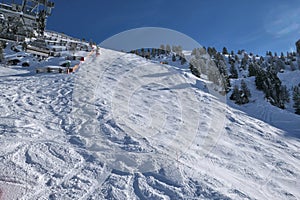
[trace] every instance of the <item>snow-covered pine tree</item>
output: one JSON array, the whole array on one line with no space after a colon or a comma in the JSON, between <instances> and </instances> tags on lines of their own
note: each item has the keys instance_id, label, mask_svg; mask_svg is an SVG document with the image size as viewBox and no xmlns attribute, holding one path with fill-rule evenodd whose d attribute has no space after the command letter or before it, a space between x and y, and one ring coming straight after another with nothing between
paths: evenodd
<instances>
[{"instance_id":1,"label":"snow-covered pine tree","mask_svg":"<svg viewBox=\"0 0 300 200\"><path fill-rule=\"evenodd\" d=\"M194 48L192 51L191 55L194 55L195 57L197 49L198 48Z\"/></svg>"},{"instance_id":2,"label":"snow-covered pine tree","mask_svg":"<svg viewBox=\"0 0 300 200\"><path fill-rule=\"evenodd\" d=\"M296 50L299 55L300 55L300 39L295 43L296 47Z\"/></svg>"},{"instance_id":3,"label":"snow-covered pine tree","mask_svg":"<svg viewBox=\"0 0 300 200\"><path fill-rule=\"evenodd\" d=\"M230 97L231 100L235 100L238 99L239 93L239 87L236 85L235 84L232 92L232 93Z\"/></svg>"},{"instance_id":4,"label":"snow-covered pine tree","mask_svg":"<svg viewBox=\"0 0 300 200\"><path fill-rule=\"evenodd\" d=\"M205 47L201 47L200 49L199 47L199 51L200 55L204 55L207 54L206 48Z\"/></svg>"},{"instance_id":5,"label":"snow-covered pine tree","mask_svg":"<svg viewBox=\"0 0 300 200\"><path fill-rule=\"evenodd\" d=\"M177 55L181 55L182 53L182 48L179 44L178 46L173 45L172 47L172 51L176 53Z\"/></svg>"},{"instance_id":6,"label":"snow-covered pine tree","mask_svg":"<svg viewBox=\"0 0 300 200\"><path fill-rule=\"evenodd\" d=\"M295 71L296 69L296 68L295 64L291 61L290 60L290 65L291 71Z\"/></svg>"},{"instance_id":7,"label":"snow-covered pine tree","mask_svg":"<svg viewBox=\"0 0 300 200\"><path fill-rule=\"evenodd\" d=\"M141 56L144 57L145 57L145 49L143 47L141 50Z\"/></svg>"},{"instance_id":8,"label":"snow-covered pine tree","mask_svg":"<svg viewBox=\"0 0 300 200\"><path fill-rule=\"evenodd\" d=\"M256 88L259 90L263 90L264 88L264 80L266 80L266 73L263 69L259 68L256 71L256 75L255 80Z\"/></svg>"},{"instance_id":9,"label":"snow-covered pine tree","mask_svg":"<svg viewBox=\"0 0 300 200\"><path fill-rule=\"evenodd\" d=\"M213 47L208 47L207 52L211 57L213 57L217 54L217 50Z\"/></svg>"},{"instance_id":10,"label":"snow-covered pine tree","mask_svg":"<svg viewBox=\"0 0 300 200\"><path fill-rule=\"evenodd\" d=\"M156 55L156 50L157 49L153 48L151 50L151 56L153 59Z\"/></svg>"},{"instance_id":11,"label":"snow-covered pine tree","mask_svg":"<svg viewBox=\"0 0 300 200\"><path fill-rule=\"evenodd\" d=\"M246 97L248 100L251 96L251 94L249 89L245 81L243 79L241 82L241 89L243 93Z\"/></svg>"},{"instance_id":12,"label":"snow-covered pine tree","mask_svg":"<svg viewBox=\"0 0 300 200\"><path fill-rule=\"evenodd\" d=\"M166 53L169 54L171 53L171 47L168 43L166 46Z\"/></svg>"},{"instance_id":13,"label":"snow-covered pine tree","mask_svg":"<svg viewBox=\"0 0 300 200\"><path fill-rule=\"evenodd\" d=\"M283 103L288 102L286 103L290 102L290 94L286 86L284 85L282 85L280 90L280 94L279 97L282 102L283 100Z\"/></svg>"},{"instance_id":14,"label":"snow-covered pine tree","mask_svg":"<svg viewBox=\"0 0 300 200\"><path fill-rule=\"evenodd\" d=\"M225 47L223 47L222 54L224 55L227 54L225 55L229 54L227 48Z\"/></svg>"},{"instance_id":15,"label":"snow-covered pine tree","mask_svg":"<svg viewBox=\"0 0 300 200\"><path fill-rule=\"evenodd\" d=\"M174 53L172 56L172 61L175 62L176 61L176 57Z\"/></svg>"},{"instance_id":16,"label":"snow-covered pine tree","mask_svg":"<svg viewBox=\"0 0 300 200\"><path fill-rule=\"evenodd\" d=\"M147 51L145 55L146 60L147 59L151 59L151 56L150 49L147 49Z\"/></svg>"},{"instance_id":17,"label":"snow-covered pine tree","mask_svg":"<svg viewBox=\"0 0 300 200\"><path fill-rule=\"evenodd\" d=\"M285 61L285 57L283 52L281 52L280 58L284 63Z\"/></svg>"},{"instance_id":18,"label":"snow-covered pine tree","mask_svg":"<svg viewBox=\"0 0 300 200\"><path fill-rule=\"evenodd\" d=\"M185 57L184 54L181 60L181 65L183 65L187 62Z\"/></svg>"},{"instance_id":19,"label":"snow-covered pine tree","mask_svg":"<svg viewBox=\"0 0 300 200\"><path fill-rule=\"evenodd\" d=\"M296 85L293 89L293 99L294 103L293 108L295 109L295 113L299 115L300 115L300 88L297 86Z\"/></svg>"},{"instance_id":20,"label":"snow-covered pine tree","mask_svg":"<svg viewBox=\"0 0 300 200\"><path fill-rule=\"evenodd\" d=\"M245 70L247 69L248 59L248 55L246 54L244 54L244 58L243 56L241 63L241 68Z\"/></svg>"},{"instance_id":21,"label":"snow-covered pine tree","mask_svg":"<svg viewBox=\"0 0 300 200\"><path fill-rule=\"evenodd\" d=\"M162 44L160 45L160 49L165 51L165 46L166 45Z\"/></svg>"},{"instance_id":22,"label":"snow-covered pine tree","mask_svg":"<svg viewBox=\"0 0 300 200\"><path fill-rule=\"evenodd\" d=\"M230 99L234 101L236 104L242 104L241 101L242 103L241 98L241 91L240 91L238 86L236 84L233 89L233 91L230 97Z\"/></svg>"},{"instance_id":23,"label":"snow-covered pine tree","mask_svg":"<svg viewBox=\"0 0 300 200\"><path fill-rule=\"evenodd\" d=\"M258 75L257 74L257 72L258 68L257 70L258 67L256 63L255 64L251 63L250 62L248 69L248 73L249 71L248 75L249 77L254 76Z\"/></svg>"},{"instance_id":24,"label":"snow-covered pine tree","mask_svg":"<svg viewBox=\"0 0 300 200\"><path fill-rule=\"evenodd\" d=\"M234 58L236 63L240 63L240 61L238 55L235 55Z\"/></svg>"},{"instance_id":25,"label":"snow-covered pine tree","mask_svg":"<svg viewBox=\"0 0 300 200\"><path fill-rule=\"evenodd\" d=\"M230 67L230 71L231 75L230 78L235 79L239 78L238 77L238 72L235 66L234 62L232 62Z\"/></svg>"},{"instance_id":26,"label":"snow-covered pine tree","mask_svg":"<svg viewBox=\"0 0 300 200\"><path fill-rule=\"evenodd\" d=\"M285 65L284 61L280 60L282 59L277 59L274 64L276 67L278 73L280 70L284 70L285 69Z\"/></svg>"},{"instance_id":27,"label":"snow-covered pine tree","mask_svg":"<svg viewBox=\"0 0 300 200\"><path fill-rule=\"evenodd\" d=\"M198 60L194 58L192 58L190 62L189 68L190 68L192 74L195 75L195 76L200 78L201 74L199 66L198 67L199 63Z\"/></svg>"}]
</instances>

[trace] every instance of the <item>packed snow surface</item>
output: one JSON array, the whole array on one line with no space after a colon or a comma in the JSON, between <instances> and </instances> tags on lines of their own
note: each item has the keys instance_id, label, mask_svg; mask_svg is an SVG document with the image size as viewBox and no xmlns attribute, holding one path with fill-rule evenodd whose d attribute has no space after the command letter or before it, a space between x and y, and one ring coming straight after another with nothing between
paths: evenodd
<instances>
[{"instance_id":1,"label":"packed snow surface","mask_svg":"<svg viewBox=\"0 0 300 200\"><path fill-rule=\"evenodd\" d=\"M133 55L102 49L100 56L93 55L81 64L78 72L70 75L62 74L38 74L28 73L23 69L15 69L0 67L1 76L0 81L0 199L136 199L300 199L300 141L296 134L300 123L300 117L272 107L255 107L252 103L242 111L228 106L223 98L212 95L205 82L195 78L186 70L149 61ZM269 119L276 120L279 126L270 125ZM261 109L262 113L259 119L255 118Z\"/></svg>"}]
</instances>

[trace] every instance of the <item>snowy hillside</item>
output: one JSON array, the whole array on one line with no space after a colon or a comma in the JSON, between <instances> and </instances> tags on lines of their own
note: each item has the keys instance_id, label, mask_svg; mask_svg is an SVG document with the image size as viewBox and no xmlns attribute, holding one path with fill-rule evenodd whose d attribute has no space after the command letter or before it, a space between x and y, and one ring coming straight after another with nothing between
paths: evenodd
<instances>
[{"instance_id":1,"label":"snowy hillside","mask_svg":"<svg viewBox=\"0 0 300 200\"><path fill-rule=\"evenodd\" d=\"M225 100L213 96L207 88L204 80L196 78L186 68L174 67L145 59L134 55L101 49L101 56L93 55L80 65L79 71L74 74L36 74L25 68L0 66L1 78L0 93L0 199L226 199L299 199L300 175L300 137L291 137L289 130L267 124L266 119L274 120L282 114L281 123L286 123L285 128L292 127L295 131L300 121L300 117L293 114L291 116L284 111L272 109L272 113L264 112L267 117L263 117L264 121L255 118L231 104L227 105ZM246 111L261 109L250 104Z\"/></svg>"},{"instance_id":2,"label":"snowy hillside","mask_svg":"<svg viewBox=\"0 0 300 200\"><path fill-rule=\"evenodd\" d=\"M204 70L202 66L205 66L202 60L213 60L212 68L218 68L219 73L224 77L227 94L226 101L229 106L243 111L253 117L261 120L288 133L289 136L300 137L300 128L298 120L299 116L295 116L295 101L293 98L293 88L300 86L300 68L297 67L300 60L294 53L288 53L287 57L282 54L279 58L276 53L275 56L268 56L262 57L250 55L243 51L236 54L220 53L209 47L208 50L204 49L195 49L191 52L189 51L185 51L177 53L171 52L153 56L150 59L161 63L166 63L181 71L189 72L194 69L194 75L202 78L207 79L207 69ZM256 70L268 71L277 70L276 75L281 86L277 88L271 88L275 84L268 86L270 93L282 88L286 88L287 94L289 101L282 103L283 108L279 108L272 104L272 97L267 97L266 92L259 90L256 81L256 75L250 70L253 65ZM250 96L248 102L244 103L235 103L235 101L231 99L235 87L240 88L243 83L245 84L249 91ZM283 96L283 93L278 93L272 96ZM182 59L186 59L192 62L182 62ZM193 62L194 59L198 60L200 62ZM271 82L266 82L262 84L268 84ZM265 77L262 79L267 79L270 77ZM226 81L228 81L228 86L226 85ZM210 54L210 50L214 52ZM211 57L206 52L208 51ZM214 91L211 89L210 93ZM180 57L177 55L183 55Z\"/></svg>"}]
</instances>

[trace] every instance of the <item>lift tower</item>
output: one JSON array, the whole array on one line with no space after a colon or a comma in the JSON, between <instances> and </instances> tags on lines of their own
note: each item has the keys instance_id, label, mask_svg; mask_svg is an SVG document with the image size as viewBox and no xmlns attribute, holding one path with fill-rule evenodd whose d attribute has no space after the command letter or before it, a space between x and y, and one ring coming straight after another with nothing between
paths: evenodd
<instances>
[{"instance_id":1,"label":"lift tower","mask_svg":"<svg viewBox=\"0 0 300 200\"><path fill-rule=\"evenodd\" d=\"M19 36L30 37L35 35L33 34L43 35L45 29L48 16L50 16L54 7L54 3L48 0L2 0L0 3L0 36L6 36L8 37Z\"/></svg>"}]
</instances>

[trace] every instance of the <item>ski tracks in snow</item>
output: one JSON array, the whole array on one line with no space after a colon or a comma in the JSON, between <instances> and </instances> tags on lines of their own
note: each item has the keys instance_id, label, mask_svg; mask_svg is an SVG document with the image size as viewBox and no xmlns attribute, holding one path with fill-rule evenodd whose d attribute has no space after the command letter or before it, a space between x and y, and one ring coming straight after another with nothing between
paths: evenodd
<instances>
[{"instance_id":1,"label":"ski tracks in snow","mask_svg":"<svg viewBox=\"0 0 300 200\"><path fill-rule=\"evenodd\" d=\"M76 74L64 75L13 76L4 78L1 82L0 88L3 92L0 96L0 145L6 148L0 148L0 189L4 198L35 199L177 199L255 199L276 197L282 199L296 199L300 196L297 190L299 183L299 141L286 139L281 131L263 122L250 117L243 113L231 108L206 92L191 87L178 71L173 71L171 67L153 63L139 57L109 50L102 50L100 57L93 56L83 63ZM262 118L273 121L273 116L266 109L262 109ZM7 182L18 192L7 194L10 190L4 186Z\"/></svg>"}]
</instances>

